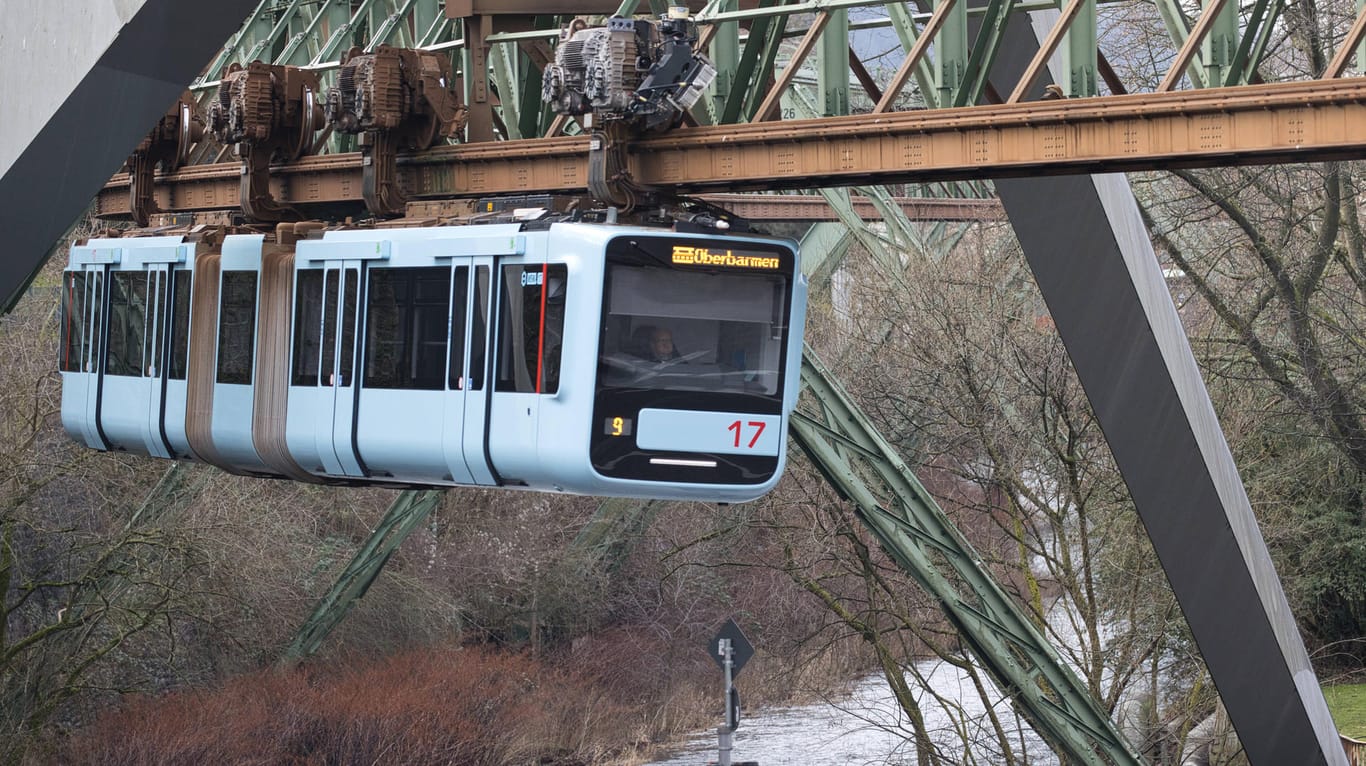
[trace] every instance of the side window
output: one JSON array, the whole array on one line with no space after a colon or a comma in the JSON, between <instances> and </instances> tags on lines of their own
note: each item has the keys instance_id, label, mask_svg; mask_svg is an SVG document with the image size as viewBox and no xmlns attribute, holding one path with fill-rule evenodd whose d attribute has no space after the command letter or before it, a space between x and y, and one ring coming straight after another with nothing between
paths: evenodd
<instances>
[{"instance_id":1,"label":"side window","mask_svg":"<svg viewBox=\"0 0 1366 766\"><path fill-rule=\"evenodd\" d=\"M150 376L156 376L162 372L159 368L165 348L164 334L166 326L166 292L168 273L161 271L149 273L143 340L143 349L140 357L144 360L141 372Z\"/></svg>"},{"instance_id":2,"label":"side window","mask_svg":"<svg viewBox=\"0 0 1366 766\"><path fill-rule=\"evenodd\" d=\"M223 271L222 275L220 304L217 370L217 383L250 384L252 380L252 368L255 334L255 324L257 289L257 273L249 271Z\"/></svg>"},{"instance_id":3,"label":"side window","mask_svg":"<svg viewBox=\"0 0 1366 766\"><path fill-rule=\"evenodd\" d=\"M464 362L466 331L465 323L468 304L469 278L469 267L462 266L455 269L452 291L451 339L448 385L451 390L465 389L467 381L465 377Z\"/></svg>"},{"instance_id":4,"label":"side window","mask_svg":"<svg viewBox=\"0 0 1366 766\"><path fill-rule=\"evenodd\" d=\"M447 376L447 339L450 321L451 271L450 267L370 269L366 303L365 387L442 390Z\"/></svg>"},{"instance_id":5,"label":"side window","mask_svg":"<svg viewBox=\"0 0 1366 766\"><path fill-rule=\"evenodd\" d=\"M190 270L178 270L173 272L173 279L170 330L171 335L169 341L171 350L168 377L177 380L186 380L187 369L190 310L193 276Z\"/></svg>"},{"instance_id":6,"label":"side window","mask_svg":"<svg viewBox=\"0 0 1366 766\"><path fill-rule=\"evenodd\" d=\"M321 386L334 386L333 374L335 369L336 345L336 334L340 269L328 269L325 273L322 302L323 301L321 333Z\"/></svg>"},{"instance_id":7,"label":"side window","mask_svg":"<svg viewBox=\"0 0 1366 766\"><path fill-rule=\"evenodd\" d=\"M358 303L359 269L346 269L345 274L345 285L342 292L342 320L339 367L340 375L340 385L346 387L351 385L355 354L356 319Z\"/></svg>"},{"instance_id":8,"label":"side window","mask_svg":"<svg viewBox=\"0 0 1366 766\"><path fill-rule=\"evenodd\" d=\"M103 343L104 311L104 275L100 273L91 274L87 284L88 292L86 303L86 310L91 317L90 328L86 337L86 345L88 349L88 357L84 352L81 357L86 360L86 372L92 372L98 369L101 363Z\"/></svg>"},{"instance_id":9,"label":"side window","mask_svg":"<svg viewBox=\"0 0 1366 766\"><path fill-rule=\"evenodd\" d=\"M322 304L323 272L317 268L297 271L295 291L294 333L292 354L293 364L291 375L291 384L297 386L317 385L319 381L319 361L322 332Z\"/></svg>"},{"instance_id":10,"label":"side window","mask_svg":"<svg viewBox=\"0 0 1366 766\"><path fill-rule=\"evenodd\" d=\"M66 279L62 290L61 319L62 335L61 354L59 369L65 372L80 372L83 368L85 351L87 347L86 335L91 312L86 303L86 276L84 272L72 271L65 274Z\"/></svg>"},{"instance_id":11,"label":"side window","mask_svg":"<svg viewBox=\"0 0 1366 766\"><path fill-rule=\"evenodd\" d=\"M552 394L558 391L565 308L567 268L564 264L504 266L500 294L499 338L496 391L506 391Z\"/></svg>"},{"instance_id":12,"label":"side window","mask_svg":"<svg viewBox=\"0 0 1366 766\"><path fill-rule=\"evenodd\" d=\"M113 272L110 279L110 297L109 330L106 373L111 375L130 376L140 376L144 374L143 365L144 338L146 332L147 316L148 276L146 272L124 272Z\"/></svg>"},{"instance_id":13,"label":"side window","mask_svg":"<svg viewBox=\"0 0 1366 766\"><path fill-rule=\"evenodd\" d=\"M487 359L489 305L491 296L490 283L490 266L477 266L475 270L475 285L471 335L470 372L470 390L482 390Z\"/></svg>"}]
</instances>

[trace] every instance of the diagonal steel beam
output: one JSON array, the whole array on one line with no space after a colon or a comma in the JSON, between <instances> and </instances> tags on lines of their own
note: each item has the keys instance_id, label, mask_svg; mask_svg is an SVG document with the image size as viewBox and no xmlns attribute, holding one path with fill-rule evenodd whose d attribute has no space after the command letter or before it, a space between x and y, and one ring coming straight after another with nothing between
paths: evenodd
<instances>
[{"instance_id":1,"label":"diagonal steel beam","mask_svg":"<svg viewBox=\"0 0 1366 766\"><path fill-rule=\"evenodd\" d=\"M1129 491L1252 766L1292 764L1346 766L1346 759L1296 626L1126 180L1114 175L997 180L996 188ZM1046 31L1019 22L1007 30L997 76L1023 71Z\"/></svg>"},{"instance_id":2,"label":"diagonal steel beam","mask_svg":"<svg viewBox=\"0 0 1366 766\"><path fill-rule=\"evenodd\" d=\"M5 221L20 225L6 226L8 256L0 260L0 314L7 313L58 238L79 218L110 172L117 170L146 132L177 98L213 53L251 11L255 0L229 0L205 5L168 0L134 0L95 6L78 0L18 5L7 12L8 27L28 36L24 46L11 45L10 33L0 34L7 83L54 83L54 89L13 87L3 90L4 119L0 121L0 205ZM76 61L79 74L66 76Z\"/></svg>"},{"instance_id":3,"label":"diagonal steel beam","mask_svg":"<svg viewBox=\"0 0 1366 766\"><path fill-rule=\"evenodd\" d=\"M800 410L793 415L790 432L793 439L841 496L852 502L854 513L890 557L933 596L975 656L1045 739L1071 763L1101 765L1142 764L1086 687L1052 648L1029 616L996 585L980 558L892 448L808 347L804 352L801 374L806 391L818 405L818 412Z\"/></svg>"},{"instance_id":4,"label":"diagonal steel beam","mask_svg":"<svg viewBox=\"0 0 1366 766\"><path fill-rule=\"evenodd\" d=\"M282 661L288 663L296 662L315 654L326 638L345 618L378 577L389 559L411 532L424 522L445 496L442 490L405 490L396 498L369 537L306 619L283 655Z\"/></svg>"}]
</instances>

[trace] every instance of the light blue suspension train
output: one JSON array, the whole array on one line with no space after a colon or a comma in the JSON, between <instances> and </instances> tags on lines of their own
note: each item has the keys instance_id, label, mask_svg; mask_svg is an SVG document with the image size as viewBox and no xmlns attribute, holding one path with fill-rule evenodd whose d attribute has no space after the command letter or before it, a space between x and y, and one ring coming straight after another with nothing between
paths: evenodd
<instances>
[{"instance_id":1,"label":"light blue suspension train","mask_svg":"<svg viewBox=\"0 0 1366 766\"><path fill-rule=\"evenodd\" d=\"M786 432L797 393L806 290L792 242L771 238L580 222L325 230L318 224L285 224L272 235L191 232L180 235L94 239L73 248L64 283L62 330L63 424L72 436L93 448L209 462L231 472L311 481L425 486L482 485L589 494L739 502L759 497L775 485L784 467Z\"/></svg>"}]
</instances>

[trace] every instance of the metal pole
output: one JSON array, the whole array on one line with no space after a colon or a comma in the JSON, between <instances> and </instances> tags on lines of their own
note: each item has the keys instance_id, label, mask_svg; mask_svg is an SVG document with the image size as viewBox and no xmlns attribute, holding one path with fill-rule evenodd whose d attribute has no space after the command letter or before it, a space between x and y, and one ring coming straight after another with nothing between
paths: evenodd
<instances>
[{"instance_id":1,"label":"metal pole","mask_svg":"<svg viewBox=\"0 0 1366 766\"><path fill-rule=\"evenodd\" d=\"M727 638L720 638L718 644L718 653L723 659L723 664L725 680L724 701L725 707L725 722L718 730L718 755L717 766L731 766L732 743L733 733L735 726L734 715L731 704L733 681L733 650L731 640Z\"/></svg>"}]
</instances>

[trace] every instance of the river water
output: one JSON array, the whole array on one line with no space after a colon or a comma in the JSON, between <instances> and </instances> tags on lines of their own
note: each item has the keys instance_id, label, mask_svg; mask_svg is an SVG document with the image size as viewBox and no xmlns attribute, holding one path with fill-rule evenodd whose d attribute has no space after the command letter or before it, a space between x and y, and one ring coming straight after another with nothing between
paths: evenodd
<instances>
[{"instance_id":1,"label":"river water","mask_svg":"<svg viewBox=\"0 0 1366 766\"><path fill-rule=\"evenodd\" d=\"M762 766L895 766L917 764L911 729L882 676L869 676L858 683L848 698L825 704L764 709L742 720L734 739L733 762L756 761ZM1004 762L982 702L968 676L948 663L923 661L915 667L941 701L918 689L913 682L929 730L944 763L973 763L985 766ZM1056 765L1059 760L996 693L993 707L1010 739L1018 762L1032 766ZM650 766L698 766L717 760L717 737L714 730L694 735L680 750ZM962 730L968 739L983 744L973 747L972 760L963 760ZM743 695L743 679L738 684Z\"/></svg>"}]
</instances>

